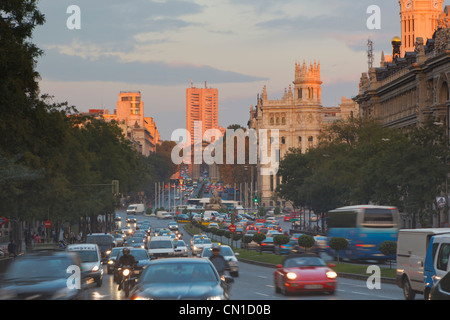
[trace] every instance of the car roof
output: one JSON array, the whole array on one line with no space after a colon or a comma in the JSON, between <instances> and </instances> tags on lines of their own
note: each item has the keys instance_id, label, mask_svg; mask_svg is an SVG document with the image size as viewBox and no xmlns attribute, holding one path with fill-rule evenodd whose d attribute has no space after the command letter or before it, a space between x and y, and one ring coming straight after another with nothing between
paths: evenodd
<instances>
[{"instance_id":1,"label":"car roof","mask_svg":"<svg viewBox=\"0 0 450 320\"><path fill-rule=\"evenodd\" d=\"M156 260L152 260L151 262L152 266L154 264L164 264L168 263L172 264L183 263L193 263L204 264L208 264L210 263L209 260L205 259L193 258L176 258L170 257L172 258L161 258Z\"/></svg>"}]
</instances>

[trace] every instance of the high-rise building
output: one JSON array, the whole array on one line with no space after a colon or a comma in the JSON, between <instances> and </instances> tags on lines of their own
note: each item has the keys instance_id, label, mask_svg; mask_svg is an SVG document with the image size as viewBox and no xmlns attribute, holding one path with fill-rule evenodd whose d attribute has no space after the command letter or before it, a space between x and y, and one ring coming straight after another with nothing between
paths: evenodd
<instances>
[{"instance_id":1,"label":"high-rise building","mask_svg":"<svg viewBox=\"0 0 450 320\"><path fill-rule=\"evenodd\" d=\"M207 87L205 81L205 88L198 88L194 87L191 80L191 87L186 89L186 128L190 135L191 139L191 144L198 143L202 143L205 132L210 129L220 129L218 122L218 89L210 88ZM208 166L204 164L195 164L193 160L192 163L189 167L191 178L198 179L204 172L209 171L209 178L213 181L219 180L219 173L216 164Z\"/></svg>"},{"instance_id":2,"label":"high-rise building","mask_svg":"<svg viewBox=\"0 0 450 320\"><path fill-rule=\"evenodd\" d=\"M207 88L205 83L205 88L197 88L192 86L186 89L186 128L191 135L192 143L194 142L194 134L199 135L195 137L198 141L202 141L202 138L206 130L211 129L219 129L218 120L218 89L211 88ZM201 121L201 127L199 126Z\"/></svg>"}]
</instances>

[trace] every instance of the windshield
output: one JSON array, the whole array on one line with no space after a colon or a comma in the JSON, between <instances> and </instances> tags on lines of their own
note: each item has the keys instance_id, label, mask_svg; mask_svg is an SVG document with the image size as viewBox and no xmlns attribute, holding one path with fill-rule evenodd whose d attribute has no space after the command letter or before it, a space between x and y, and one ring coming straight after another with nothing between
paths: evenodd
<instances>
[{"instance_id":1,"label":"windshield","mask_svg":"<svg viewBox=\"0 0 450 320\"><path fill-rule=\"evenodd\" d=\"M144 283L188 283L211 282L217 282L218 280L215 273L209 264L205 263L169 263L165 264L158 264L149 266L144 275L142 276L140 281Z\"/></svg>"},{"instance_id":2,"label":"windshield","mask_svg":"<svg viewBox=\"0 0 450 320\"><path fill-rule=\"evenodd\" d=\"M211 244L211 240L209 239L195 239L194 242L194 244Z\"/></svg>"},{"instance_id":3,"label":"windshield","mask_svg":"<svg viewBox=\"0 0 450 320\"><path fill-rule=\"evenodd\" d=\"M99 259L98 255L96 251L84 250L76 250L78 251L73 251L71 252L76 252L80 257L81 261L85 263L93 262L97 262Z\"/></svg>"},{"instance_id":4,"label":"windshield","mask_svg":"<svg viewBox=\"0 0 450 320\"><path fill-rule=\"evenodd\" d=\"M144 250L130 250L130 253L133 257L134 255L135 260L139 261L140 260L149 260L149 257L146 251ZM122 251L118 254L117 259L119 259L122 255L123 257L123 252Z\"/></svg>"},{"instance_id":5,"label":"windshield","mask_svg":"<svg viewBox=\"0 0 450 320\"><path fill-rule=\"evenodd\" d=\"M284 266L285 268L298 267L319 266L326 266L326 264L321 258L315 257L298 257L296 258L292 258L288 259L284 262Z\"/></svg>"},{"instance_id":6,"label":"windshield","mask_svg":"<svg viewBox=\"0 0 450 320\"><path fill-rule=\"evenodd\" d=\"M15 280L22 280L26 281L28 280L51 279L60 279L69 277L71 275L67 273L67 269L72 263L69 259L62 257L40 257L38 258L17 260L11 264L9 271L5 274L4 279L6 281L14 279Z\"/></svg>"},{"instance_id":7,"label":"windshield","mask_svg":"<svg viewBox=\"0 0 450 320\"><path fill-rule=\"evenodd\" d=\"M92 243L100 245L111 245L113 241L111 236L109 235L102 235L90 236L88 235L86 239L86 243Z\"/></svg>"},{"instance_id":8,"label":"windshield","mask_svg":"<svg viewBox=\"0 0 450 320\"><path fill-rule=\"evenodd\" d=\"M159 249L168 248L172 248L172 244L171 240L160 240L156 241L151 241L150 244L149 248L152 249Z\"/></svg>"},{"instance_id":9,"label":"windshield","mask_svg":"<svg viewBox=\"0 0 450 320\"><path fill-rule=\"evenodd\" d=\"M230 247L220 247L220 254L223 256L234 256L234 254ZM210 247L205 249L204 248L202 255L204 257L210 257L212 254L212 248Z\"/></svg>"}]
</instances>

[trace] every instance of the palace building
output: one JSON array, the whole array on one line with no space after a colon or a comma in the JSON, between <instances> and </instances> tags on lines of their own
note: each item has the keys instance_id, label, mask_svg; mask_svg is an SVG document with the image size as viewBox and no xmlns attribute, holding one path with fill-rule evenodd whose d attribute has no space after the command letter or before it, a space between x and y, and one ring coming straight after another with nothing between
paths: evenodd
<instances>
[{"instance_id":1,"label":"palace building","mask_svg":"<svg viewBox=\"0 0 450 320\"><path fill-rule=\"evenodd\" d=\"M308 65L304 62L295 62L295 71L293 84L286 88L282 98L273 100L268 98L267 88L264 86L262 94L258 96L257 105L250 108L250 118L248 125L250 129L254 129L257 133L265 128L269 132L275 129L279 130L279 160L283 157L290 148L299 148L304 152L318 145L319 136L330 122L359 115L358 105L352 100L343 97L340 107L323 107L321 101L322 92L321 87L320 63L315 62ZM283 199L278 199L275 194L275 190L281 179L276 173L270 175L262 174L263 170L267 165L261 165L258 161L254 183L260 200L259 204L267 207L276 206L289 206Z\"/></svg>"},{"instance_id":2,"label":"palace building","mask_svg":"<svg viewBox=\"0 0 450 320\"><path fill-rule=\"evenodd\" d=\"M392 42L392 55L385 56L383 52L379 68L372 68L361 76L358 95L352 99L359 104L361 116L379 121L385 127L407 128L421 123L430 115L435 117L448 127L449 101L450 51L449 6L442 10L443 0L418 1L406 0L399 1L401 18L401 37L393 37Z\"/></svg>"}]
</instances>

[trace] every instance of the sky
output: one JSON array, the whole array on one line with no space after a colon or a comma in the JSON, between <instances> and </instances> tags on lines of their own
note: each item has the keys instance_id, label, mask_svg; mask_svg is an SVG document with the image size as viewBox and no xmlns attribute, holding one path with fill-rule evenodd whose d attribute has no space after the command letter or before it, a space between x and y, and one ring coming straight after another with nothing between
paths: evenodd
<instances>
[{"instance_id":1,"label":"sky","mask_svg":"<svg viewBox=\"0 0 450 320\"><path fill-rule=\"evenodd\" d=\"M185 127L186 88L191 86L191 78L195 87L206 86L219 89L219 125L223 127L233 124L247 125L250 107L255 105L257 96L266 84L269 99L281 99L285 90L294 80L295 61L320 62L322 82L322 105L326 107L337 106L343 96L350 98L356 95L361 74L367 71L367 38L374 42L375 66L379 66L381 51L391 54L390 39L400 33L399 5L397 0L164 0L40 0L38 7L46 18L46 23L36 28L32 41L45 52L38 60L37 69L41 77L40 84L41 92L52 95L55 102L67 102L82 113L92 109L108 109L111 113L115 109L120 91L141 91L145 116L153 117L163 140L168 140L175 129ZM373 4L380 8L380 28L372 30L367 27L367 20L373 15L366 10ZM71 5L79 6L79 15L68 9ZM70 24L79 22L80 29L67 28Z\"/></svg>"}]
</instances>

